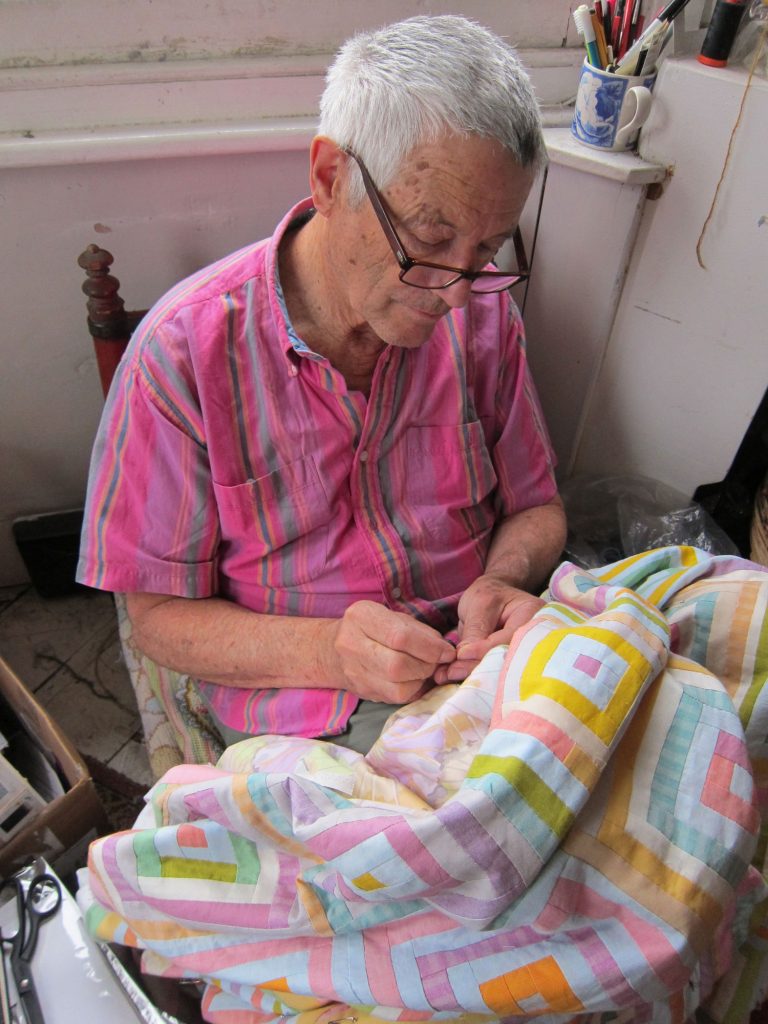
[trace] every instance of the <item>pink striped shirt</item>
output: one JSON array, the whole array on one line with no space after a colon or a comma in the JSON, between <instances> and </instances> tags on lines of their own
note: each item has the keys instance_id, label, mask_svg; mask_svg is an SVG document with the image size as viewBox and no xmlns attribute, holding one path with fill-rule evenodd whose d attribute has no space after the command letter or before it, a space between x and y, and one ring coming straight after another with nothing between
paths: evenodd
<instances>
[{"instance_id":1,"label":"pink striped shirt","mask_svg":"<svg viewBox=\"0 0 768 1024\"><path fill-rule=\"evenodd\" d=\"M180 283L151 310L136 333L116 375L94 447L78 576L83 584L119 592L145 591L200 599L216 594L260 613L337 617L353 602L365 598L416 616L444 633L455 627L458 597L483 569L495 521L548 500L555 494L552 452L527 366L520 316L508 294L473 295L465 308L451 311L418 350L387 346L379 359L369 397L348 389L340 373L298 339L288 319L277 276L277 244L288 224L311 207L307 199L288 214L272 238L235 253ZM240 731L318 736L342 732L358 701L349 692L317 688L279 690L258 687L253 690L202 684L219 718Z\"/></svg>"}]
</instances>

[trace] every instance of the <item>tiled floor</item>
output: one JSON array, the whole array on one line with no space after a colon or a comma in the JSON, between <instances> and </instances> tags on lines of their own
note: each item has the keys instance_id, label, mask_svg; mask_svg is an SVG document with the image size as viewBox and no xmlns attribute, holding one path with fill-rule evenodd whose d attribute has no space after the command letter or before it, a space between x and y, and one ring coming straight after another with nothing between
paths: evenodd
<instances>
[{"instance_id":1,"label":"tiled floor","mask_svg":"<svg viewBox=\"0 0 768 1024\"><path fill-rule=\"evenodd\" d=\"M147 789L153 781L143 742L140 722L128 676L120 650L114 605L110 595L83 589L71 595L43 600L31 585L0 588L0 655L27 686L80 752L104 764Z\"/></svg>"}]
</instances>

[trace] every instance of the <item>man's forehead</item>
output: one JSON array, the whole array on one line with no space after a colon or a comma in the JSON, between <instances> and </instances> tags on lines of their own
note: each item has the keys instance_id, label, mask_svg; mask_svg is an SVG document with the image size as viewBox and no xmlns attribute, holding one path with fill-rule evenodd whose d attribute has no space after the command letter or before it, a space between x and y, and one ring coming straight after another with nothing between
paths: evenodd
<instances>
[{"instance_id":1,"label":"man's forehead","mask_svg":"<svg viewBox=\"0 0 768 1024\"><path fill-rule=\"evenodd\" d=\"M498 187L511 193L530 186L534 176L532 169L522 167L508 150L503 149L496 141L477 136L462 137L451 137L416 146L404 157L392 182L407 185L427 184L432 177L447 180L453 177L460 180L472 181L481 176L488 176L498 181Z\"/></svg>"},{"instance_id":2,"label":"man's forehead","mask_svg":"<svg viewBox=\"0 0 768 1024\"><path fill-rule=\"evenodd\" d=\"M518 214L533 184L534 174L530 169L522 168L508 153L501 151L492 158L473 163L470 153L453 154L447 161L441 161L433 148L428 153L422 149L413 151L403 163L387 189L392 193L418 201L418 213L451 227L455 226L457 200L462 206L477 207L478 211L493 208L501 215L505 211Z\"/></svg>"}]
</instances>

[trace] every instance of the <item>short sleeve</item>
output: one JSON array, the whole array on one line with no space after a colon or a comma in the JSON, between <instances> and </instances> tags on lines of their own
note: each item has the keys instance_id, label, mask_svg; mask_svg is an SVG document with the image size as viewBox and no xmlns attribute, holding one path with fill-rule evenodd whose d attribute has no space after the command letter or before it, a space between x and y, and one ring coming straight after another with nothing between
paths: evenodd
<instances>
[{"instance_id":1,"label":"short sleeve","mask_svg":"<svg viewBox=\"0 0 768 1024\"><path fill-rule=\"evenodd\" d=\"M184 381L183 372L171 365L152 365L141 348L119 366L102 418L92 454L77 576L79 582L95 588L121 592L152 592L192 598L211 596L216 590L216 555L219 542L219 530L205 440L192 386Z\"/></svg>"}]
</instances>

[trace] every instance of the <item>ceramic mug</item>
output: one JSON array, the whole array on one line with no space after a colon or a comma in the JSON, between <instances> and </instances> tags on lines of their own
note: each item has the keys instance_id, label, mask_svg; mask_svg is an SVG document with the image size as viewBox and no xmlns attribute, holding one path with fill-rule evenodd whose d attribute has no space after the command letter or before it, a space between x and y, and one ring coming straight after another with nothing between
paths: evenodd
<instances>
[{"instance_id":1,"label":"ceramic mug","mask_svg":"<svg viewBox=\"0 0 768 1024\"><path fill-rule=\"evenodd\" d=\"M656 77L655 71L647 75L631 76L620 75L594 67L585 60L583 65L577 93L571 130L576 139L587 145L604 150L619 151L631 149L636 146L640 129L649 116L652 98L652 90Z\"/></svg>"}]
</instances>

